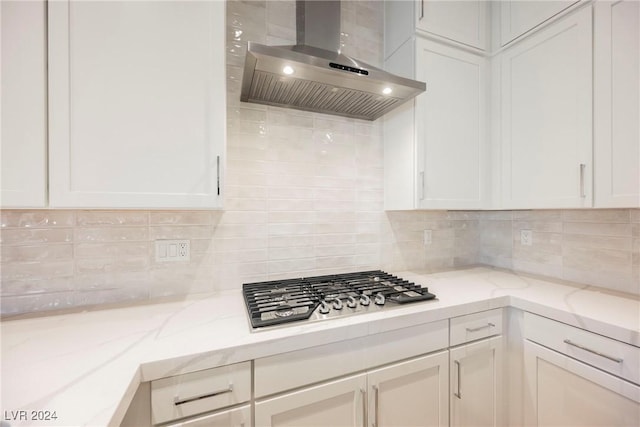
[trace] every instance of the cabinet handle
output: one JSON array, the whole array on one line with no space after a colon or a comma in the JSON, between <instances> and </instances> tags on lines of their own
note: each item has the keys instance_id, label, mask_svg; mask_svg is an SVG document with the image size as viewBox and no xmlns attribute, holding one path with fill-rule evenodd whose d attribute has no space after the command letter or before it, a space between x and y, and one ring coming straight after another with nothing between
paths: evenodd
<instances>
[{"instance_id":1,"label":"cabinet handle","mask_svg":"<svg viewBox=\"0 0 640 427\"><path fill-rule=\"evenodd\" d=\"M580 165L580 195L581 199L586 197L585 188L585 174L586 164L582 163Z\"/></svg>"},{"instance_id":2,"label":"cabinet handle","mask_svg":"<svg viewBox=\"0 0 640 427\"><path fill-rule=\"evenodd\" d=\"M224 394L233 392L233 385L231 382L228 387L228 388L201 395L188 398L181 398L178 396L174 396L174 405L177 406L188 403L207 398L213 397Z\"/></svg>"},{"instance_id":3,"label":"cabinet handle","mask_svg":"<svg viewBox=\"0 0 640 427\"><path fill-rule=\"evenodd\" d=\"M378 386L374 385L372 386L374 393L374 406L375 404L374 413L374 422L372 423L372 427L377 427L378 425L378 413L379 407L378 409L379 403L379 391Z\"/></svg>"},{"instance_id":4,"label":"cabinet handle","mask_svg":"<svg viewBox=\"0 0 640 427\"><path fill-rule=\"evenodd\" d=\"M420 184L421 188L420 193L420 200L423 200L425 197L425 172L423 171L421 171L419 175L420 175Z\"/></svg>"},{"instance_id":5,"label":"cabinet handle","mask_svg":"<svg viewBox=\"0 0 640 427\"><path fill-rule=\"evenodd\" d=\"M422 20L424 17L424 0L421 0L421 12L419 20Z\"/></svg>"},{"instance_id":6,"label":"cabinet handle","mask_svg":"<svg viewBox=\"0 0 640 427\"><path fill-rule=\"evenodd\" d=\"M219 197L220 193L220 156L218 155L216 159L217 169L217 194Z\"/></svg>"},{"instance_id":7,"label":"cabinet handle","mask_svg":"<svg viewBox=\"0 0 640 427\"><path fill-rule=\"evenodd\" d=\"M362 405L362 427L366 427L366 421L367 423L366 416L366 399L365 390L362 388L360 388L361 399Z\"/></svg>"},{"instance_id":8,"label":"cabinet handle","mask_svg":"<svg viewBox=\"0 0 640 427\"><path fill-rule=\"evenodd\" d=\"M482 326L474 328L466 328L466 331L469 332L476 332L481 330L487 328L495 327L495 324L489 322L487 325Z\"/></svg>"},{"instance_id":9,"label":"cabinet handle","mask_svg":"<svg viewBox=\"0 0 640 427\"><path fill-rule=\"evenodd\" d=\"M457 375L457 392L454 392L454 396L458 398L459 399L461 399L461 365L459 361L455 359L454 364L456 365Z\"/></svg>"},{"instance_id":10,"label":"cabinet handle","mask_svg":"<svg viewBox=\"0 0 640 427\"><path fill-rule=\"evenodd\" d=\"M579 344L573 342L566 338L563 342L571 346L573 346L583 350L602 357L612 361L616 363L622 363L624 359L615 357L590 349Z\"/></svg>"}]
</instances>

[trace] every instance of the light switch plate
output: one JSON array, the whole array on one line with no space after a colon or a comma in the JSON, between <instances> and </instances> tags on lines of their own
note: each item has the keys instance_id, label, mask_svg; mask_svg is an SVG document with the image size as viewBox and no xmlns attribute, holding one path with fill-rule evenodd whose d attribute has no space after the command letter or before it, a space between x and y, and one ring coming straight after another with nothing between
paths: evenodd
<instances>
[{"instance_id":1,"label":"light switch plate","mask_svg":"<svg viewBox=\"0 0 640 427\"><path fill-rule=\"evenodd\" d=\"M155 258L157 263L167 262L190 261L190 240L178 240L160 239L155 241Z\"/></svg>"}]
</instances>

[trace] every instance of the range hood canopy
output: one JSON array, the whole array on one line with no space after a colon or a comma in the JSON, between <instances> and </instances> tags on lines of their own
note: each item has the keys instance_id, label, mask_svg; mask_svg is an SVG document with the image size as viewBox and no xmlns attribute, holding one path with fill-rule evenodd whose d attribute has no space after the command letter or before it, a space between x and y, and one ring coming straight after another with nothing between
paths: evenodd
<instances>
[{"instance_id":1,"label":"range hood canopy","mask_svg":"<svg viewBox=\"0 0 640 427\"><path fill-rule=\"evenodd\" d=\"M264 104L369 120L374 120L426 90L425 83L400 77L339 53L340 41L340 1L297 0L296 5L297 29L297 44L292 46L268 46L249 41L246 56L240 101Z\"/></svg>"}]
</instances>

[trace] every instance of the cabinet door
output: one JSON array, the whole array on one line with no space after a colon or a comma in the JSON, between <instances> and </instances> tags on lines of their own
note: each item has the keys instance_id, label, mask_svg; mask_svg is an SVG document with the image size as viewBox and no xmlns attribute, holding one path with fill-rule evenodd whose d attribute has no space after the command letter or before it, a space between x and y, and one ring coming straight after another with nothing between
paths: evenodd
<instances>
[{"instance_id":1,"label":"cabinet door","mask_svg":"<svg viewBox=\"0 0 640 427\"><path fill-rule=\"evenodd\" d=\"M486 61L484 57L422 39L417 40L417 79L427 83L427 91L418 97L416 103L417 147L418 164L417 191L418 207L442 209L470 209L482 207L484 197L486 142Z\"/></svg>"},{"instance_id":2,"label":"cabinet door","mask_svg":"<svg viewBox=\"0 0 640 427\"><path fill-rule=\"evenodd\" d=\"M448 426L448 353L444 351L439 353L393 365L370 372L368 376L368 415L369 425L373 427L416 426Z\"/></svg>"},{"instance_id":3,"label":"cabinet door","mask_svg":"<svg viewBox=\"0 0 640 427\"><path fill-rule=\"evenodd\" d=\"M251 427L251 410L249 404L241 407L216 413L205 416L167 425L167 427Z\"/></svg>"},{"instance_id":4,"label":"cabinet door","mask_svg":"<svg viewBox=\"0 0 640 427\"><path fill-rule=\"evenodd\" d=\"M636 1L626 0L624 1L599 1L594 4L595 13L594 36L594 147L595 169L594 178L596 207L640 207L640 28L640 3Z\"/></svg>"},{"instance_id":5,"label":"cabinet door","mask_svg":"<svg viewBox=\"0 0 640 427\"><path fill-rule=\"evenodd\" d=\"M450 350L451 406L451 426L497 426L502 425L502 409L500 403L502 399L502 337L492 338L469 344Z\"/></svg>"},{"instance_id":6,"label":"cabinet door","mask_svg":"<svg viewBox=\"0 0 640 427\"><path fill-rule=\"evenodd\" d=\"M525 340L525 416L527 425L542 426L578 426L583 427L636 426L640 425L640 387L556 352Z\"/></svg>"},{"instance_id":7,"label":"cabinet door","mask_svg":"<svg viewBox=\"0 0 640 427\"><path fill-rule=\"evenodd\" d=\"M49 3L49 132L50 206L55 207L72 207L207 208L220 206L220 178L225 136L225 2L145 2L113 1L105 2L57 1Z\"/></svg>"},{"instance_id":8,"label":"cabinet door","mask_svg":"<svg viewBox=\"0 0 640 427\"><path fill-rule=\"evenodd\" d=\"M282 427L329 426L339 427L348 426L359 427L363 425L366 408L365 394L366 384L366 375L362 374L306 388L269 399L260 400L255 403L255 426Z\"/></svg>"},{"instance_id":9,"label":"cabinet door","mask_svg":"<svg viewBox=\"0 0 640 427\"><path fill-rule=\"evenodd\" d=\"M589 5L564 18L553 25L513 46L502 54L502 116L502 193L504 208L559 208L588 207L592 205L592 12Z\"/></svg>"},{"instance_id":10,"label":"cabinet door","mask_svg":"<svg viewBox=\"0 0 640 427\"><path fill-rule=\"evenodd\" d=\"M417 19L416 24L417 28L440 37L483 50L486 48L487 18L487 2L483 0L457 1L438 0L416 0L417 11L416 15Z\"/></svg>"},{"instance_id":11,"label":"cabinet door","mask_svg":"<svg viewBox=\"0 0 640 427\"><path fill-rule=\"evenodd\" d=\"M4 208L15 207L44 207L46 203L46 35L46 7L44 1L1 1L0 5L1 25L1 99L0 206Z\"/></svg>"},{"instance_id":12,"label":"cabinet door","mask_svg":"<svg viewBox=\"0 0 640 427\"><path fill-rule=\"evenodd\" d=\"M514 39L544 22L567 8L578 1L576 0L551 0L543 1L531 0L527 1L517 0L503 0L495 4L500 7L500 35L501 45L505 45Z\"/></svg>"}]
</instances>

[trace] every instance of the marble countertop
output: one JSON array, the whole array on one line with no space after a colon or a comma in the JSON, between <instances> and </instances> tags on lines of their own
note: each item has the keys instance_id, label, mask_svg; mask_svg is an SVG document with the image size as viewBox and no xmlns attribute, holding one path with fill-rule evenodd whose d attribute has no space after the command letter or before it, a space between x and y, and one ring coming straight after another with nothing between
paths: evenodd
<instances>
[{"instance_id":1,"label":"marble countertop","mask_svg":"<svg viewBox=\"0 0 640 427\"><path fill-rule=\"evenodd\" d=\"M372 334L494 308L510 306L545 316L635 345L640 347L640 300L629 295L611 292L598 288L559 283L504 271L479 267L432 274L422 274L408 271L392 273L426 286L439 297L437 301L410 305L382 312L350 316L319 322L298 324L253 332L250 327L240 291L188 298L178 301L124 307L1 322L1 409L4 422L26 410L27 421L11 421L9 425L119 425L140 383L168 376L261 357L293 350ZM32 421L30 411L56 411L56 421Z\"/></svg>"}]
</instances>

